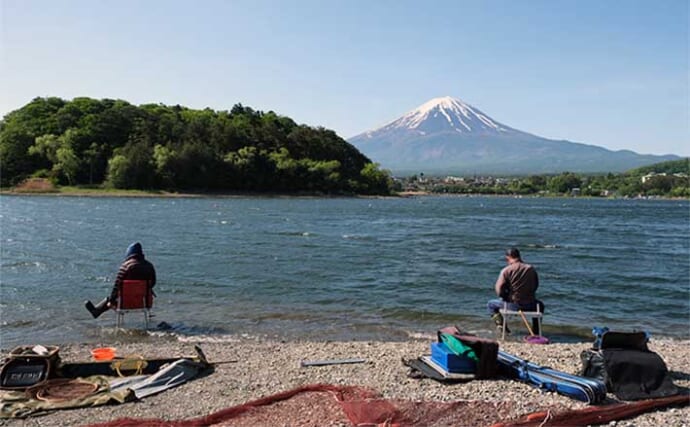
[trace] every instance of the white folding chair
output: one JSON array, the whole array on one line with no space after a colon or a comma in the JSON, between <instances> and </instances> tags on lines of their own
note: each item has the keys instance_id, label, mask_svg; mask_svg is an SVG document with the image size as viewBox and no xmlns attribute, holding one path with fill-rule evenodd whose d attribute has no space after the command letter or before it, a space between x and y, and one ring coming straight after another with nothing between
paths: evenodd
<instances>
[{"instance_id":1,"label":"white folding chair","mask_svg":"<svg viewBox=\"0 0 690 427\"><path fill-rule=\"evenodd\" d=\"M505 336L507 327L507 321L509 316L520 316L521 311L517 310L510 310L508 307L508 302L503 302L503 308L499 309L499 313L501 313L503 319L502 332L502 340L505 340ZM536 303L536 311L522 311L523 315L532 319L536 318L539 326L539 331L535 331L535 333L541 334L542 328L542 322L543 314L541 311L541 307L540 303Z\"/></svg>"}]
</instances>

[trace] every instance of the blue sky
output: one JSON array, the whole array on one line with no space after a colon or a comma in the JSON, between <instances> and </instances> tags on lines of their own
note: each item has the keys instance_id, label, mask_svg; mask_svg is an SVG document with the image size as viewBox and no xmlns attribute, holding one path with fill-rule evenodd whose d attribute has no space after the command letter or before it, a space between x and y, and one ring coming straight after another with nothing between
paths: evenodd
<instances>
[{"instance_id":1,"label":"blue sky","mask_svg":"<svg viewBox=\"0 0 690 427\"><path fill-rule=\"evenodd\" d=\"M119 98L138 104L152 102L224 110L239 102L260 110L273 110L306 124L330 127L346 138L386 123L434 97L451 95L475 106L504 124L545 137L583 142L613 149L630 149L642 153L690 155L688 75L688 1L460 1L348 0L104 1L56 1L0 0L1 26L0 116L20 107L36 96Z\"/></svg>"}]
</instances>

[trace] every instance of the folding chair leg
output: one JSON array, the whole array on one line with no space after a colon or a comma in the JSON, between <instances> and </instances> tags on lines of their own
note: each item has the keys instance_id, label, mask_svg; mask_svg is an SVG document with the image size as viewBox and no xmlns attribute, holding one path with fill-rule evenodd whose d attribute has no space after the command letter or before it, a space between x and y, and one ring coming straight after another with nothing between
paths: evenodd
<instances>
[{"instance_id":1,"label":"folding chair leg","mask_svg":"<svg viewBox=\"0 0 690 427\"><path fill-rule=\"evenodd\" d=\"M502 335L502 340L505 341L505 337L507 325L507 315L503 315Z\"/></svg>"}]
</instances>

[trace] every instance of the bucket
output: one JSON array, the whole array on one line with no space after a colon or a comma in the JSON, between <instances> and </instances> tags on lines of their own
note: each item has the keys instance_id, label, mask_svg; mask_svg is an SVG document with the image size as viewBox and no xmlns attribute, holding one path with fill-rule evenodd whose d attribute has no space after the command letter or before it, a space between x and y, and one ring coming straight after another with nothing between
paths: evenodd
<instances>
[{"instance_id":1,"label":"bucket","mask_svg":"<svg viewBox=\"0 0 690 427\"><path fill-rule=\"evenodd\" d=\"M97 348L90 351L94 360L101 361L112 360L115 356L116 349L112 347L105 347L101 348Z\"/></svg>"},{"instance_id":2,"label":"bucket","mask_svg":"<svg viewBox=\"0 0 690 427\"><path fill-rule=\"evenodd\" d=\"M530 336L526 336L522 339L527 343L532 344L548 344L549 342L548 338L538 335L531 335Z\"/></svg>"},{"instance_id":3,"label":"bucket","mask_svg":"<svg viewBox=\"0 0 690 427\"><path fill-rule=\"evenodd\" d=\"M549 342L548 338L540 335L535 335L526 318L522 310L518 310L519 313L522 319L530 334L531 335L523 337L523 339L526 343L533 344L548 344Z\"/></svg>"}]
</instances>

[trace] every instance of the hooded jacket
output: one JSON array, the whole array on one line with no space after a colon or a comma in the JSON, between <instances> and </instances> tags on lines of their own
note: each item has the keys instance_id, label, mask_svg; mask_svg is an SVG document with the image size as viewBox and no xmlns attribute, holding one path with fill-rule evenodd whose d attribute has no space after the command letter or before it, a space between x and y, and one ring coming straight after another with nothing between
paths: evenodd
<instances>
[{"instance_id":1,"label":"hooded jacket","mask_svg":"<svg viewBox=\"0 0 690 427\"><path fill-rule=\"evenodd\" d=\"M146 260L142 251L140 243L135 243L127 249L125 261L120 266L110 297L111 302L117 301L118 293L121 286L124 280L146 280L150 289L154 287L156 283L156 275L154 266L150 262Z\"/></svg>"}]
</instances>

